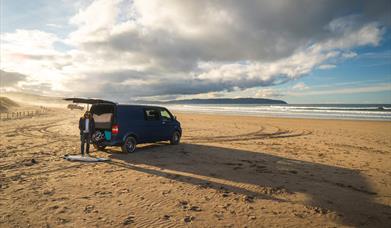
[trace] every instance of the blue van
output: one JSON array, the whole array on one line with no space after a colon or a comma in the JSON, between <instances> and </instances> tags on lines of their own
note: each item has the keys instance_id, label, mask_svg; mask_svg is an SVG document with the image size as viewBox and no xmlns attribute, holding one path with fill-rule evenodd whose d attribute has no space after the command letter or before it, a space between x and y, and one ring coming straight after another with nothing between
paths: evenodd
<instances>
[{"instance_id":1,"label":"blue van","mask_svg":"<svg viewBox=\"0 0 391 228\"><path fill-rule=\"evenodd\" d=\"M70 100L76 103L82 103L91 104L90 112L92 113L95 123L95 131L92 136L92 141L96 149L103 150L107 146L121 146L123 152L131 153L135 151L137 144L157 142L160 141L169 141L173 145L179 144L182 133L180 122L166 108L157 106L135 105L129 105L119 104L109 101L94 99L72 98L66 98L65 100Z\"/></svg>"}]
</instances>

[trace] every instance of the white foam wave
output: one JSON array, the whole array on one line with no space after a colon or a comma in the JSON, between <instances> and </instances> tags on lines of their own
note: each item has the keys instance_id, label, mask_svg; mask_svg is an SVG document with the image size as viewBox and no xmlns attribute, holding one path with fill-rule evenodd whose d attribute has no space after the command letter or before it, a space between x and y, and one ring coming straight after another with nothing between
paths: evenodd
<instances>
[{"instance_id":1,"label":"white foam wave","mask_svg":"<svg viewBox=\"0 0 391 228\"><path fill-rule=\"evenodd\" d=\"M191 112L214 113L232 114L241 115L273 116L282 117L292 117L315 118L340 119L357 119L380 120L391 120L391 111L390 113L391 107L383 107L380 109L376 106L360 107L354 107L348 106L344 107L330 106L275 106L271 105L267 106L248 106L240 105L236 106L232 105L227 106L223 105L169 105L168 107L173 110Z\"/></svg>"}]
</instances>

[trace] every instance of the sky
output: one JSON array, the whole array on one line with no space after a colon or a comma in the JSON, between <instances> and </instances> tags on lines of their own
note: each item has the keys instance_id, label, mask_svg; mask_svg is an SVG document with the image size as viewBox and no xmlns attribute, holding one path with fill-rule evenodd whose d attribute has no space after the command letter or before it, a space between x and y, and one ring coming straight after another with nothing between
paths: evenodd
<instances>
[{"instance_id":1,"label":"sky","mask_svg":"<svg viewBox=\"0 0 391 228\"><path fill-rule=\"evenodd\" d=\"M122 102L136 99L149 100L161 100L203 98L230 98L247 97L281 99L291 103L391 103L391 2L386 0L361 1L357 0L291 0L226 1L182 0L131 0L75 0L1 0L0 33L0 72L1 92L11 91L33 93L42 95L96 97Z\"/></svg>"}]
</instances>

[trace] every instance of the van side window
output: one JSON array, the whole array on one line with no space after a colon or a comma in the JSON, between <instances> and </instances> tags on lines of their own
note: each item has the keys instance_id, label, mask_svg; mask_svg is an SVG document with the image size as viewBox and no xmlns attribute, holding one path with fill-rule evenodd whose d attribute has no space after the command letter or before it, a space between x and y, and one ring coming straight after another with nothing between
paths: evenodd
<instances>
[{"instance_id":1,"label":"van side window","mask_svg":"<svg viewBox=\"0 0 391 228\"><path fill-rule=\"evenodd\" d=\"M160 118L158 110L154 109L148 109L150 108L144 110L145 115L145 119L148 120L159 120Z\"/></svg>"},{"instance_id":2,"label":"van side window","mask_svg":"<svg viewBox=\"0 0 391 228\"><path fill-rule=\"evenodd\" d=\"M163 109L161 111L160 109L160 114L162 118L162 120L167 121L173 120L172 119L172 118L168 111Z\"/></svg>"}]
</instances>

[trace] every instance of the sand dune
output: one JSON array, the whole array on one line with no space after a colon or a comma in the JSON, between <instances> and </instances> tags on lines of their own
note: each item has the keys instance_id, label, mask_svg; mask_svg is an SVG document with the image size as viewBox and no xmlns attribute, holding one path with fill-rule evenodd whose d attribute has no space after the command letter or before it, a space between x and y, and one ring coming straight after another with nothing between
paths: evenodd
<instances>
[{"instance_id":1,"label":"sand dune","mask_svg":"<svg viewBox=\"0 0 391 228\"><path fill-rule=\"evenodd\" d=\"M14 101L6 97L0 97L0 112L6 112L11 108L17 107L20 105Z\"/></svg>"},{"instance_id":2,"label":"sand dune","mask_svg":"<svg viewBox=\"0 0 391 228\"><path fill-rule=\"evenodd\" d=\"M164 143L141 145L135 154L124 154L117 148L110 148L104 152L93 152L94 156L112 158L110 163L82 163L65 161L62 157L66 154L77 154L79 147L77 121L82 112L76 110L54 109L44 116L1 122L0 173L0 227L32 226L109 227L127 226L134 227L313 227L388 227L391 222L391 138L391 122L284 119L175 113L185 129L181 145L173 146Z\"/></svg>"}]
</instances>

